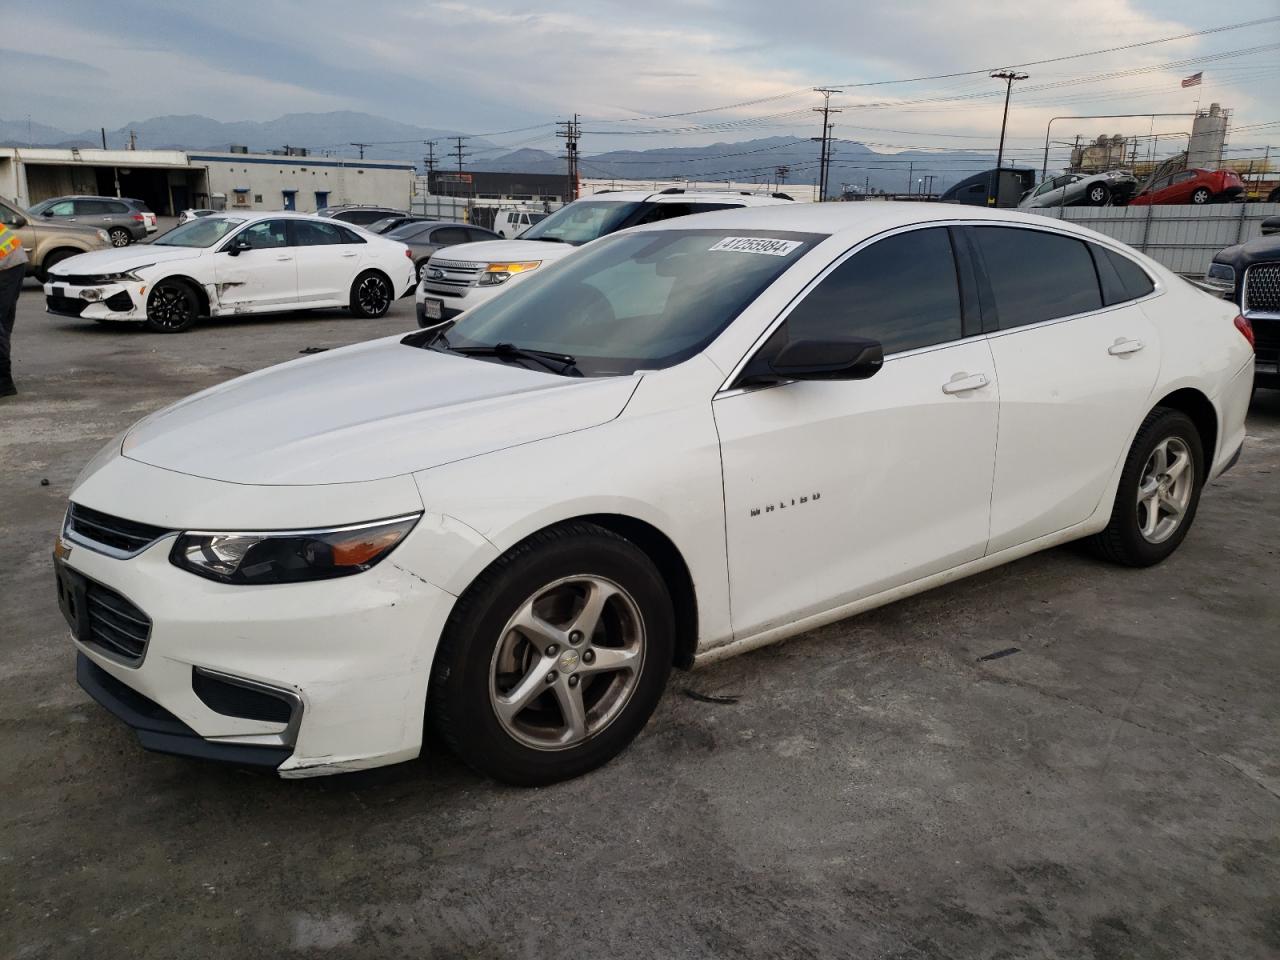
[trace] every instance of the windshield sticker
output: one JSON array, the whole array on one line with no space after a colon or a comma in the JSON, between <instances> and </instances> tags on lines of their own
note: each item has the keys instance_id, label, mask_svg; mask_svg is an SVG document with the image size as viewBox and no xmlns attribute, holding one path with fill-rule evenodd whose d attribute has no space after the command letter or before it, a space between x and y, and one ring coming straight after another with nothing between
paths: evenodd
<instances>
[{"instance_id":1,"label":"windshield sticker","mask_svg":"<svg viewBox=\"0 0 1280 960\"><path fill-rule=\"evenodd\" d=\"M708 252L741 252L786 257L803 244L801 241L792 241L772 238L752 237L725 237L710 248Z\"/></svg>"}]
</instances>

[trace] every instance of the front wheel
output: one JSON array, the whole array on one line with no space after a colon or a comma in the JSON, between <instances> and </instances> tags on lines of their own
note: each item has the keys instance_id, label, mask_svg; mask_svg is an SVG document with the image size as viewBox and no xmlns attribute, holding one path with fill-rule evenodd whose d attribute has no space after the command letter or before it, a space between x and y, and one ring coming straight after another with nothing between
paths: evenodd
<instances>
[{"instance_id":1,"label":"front wheel","mask_svg":"<svg viewBox=\"0 0 1280 960\"><path fill-rule=\"evenodd\" d=\"M195 323L199 315L199 301L192 289L185 283L170 280L161 282L153 287L147 303L147 314L146 325L149 330L160 333L176 333L186 331Z\"/></svg>"},{"instance_id":2,"label":"front wheel","mask_svg":"<svg viewBox=\"0 0 1280 960\"><path fill-rule=\"evenodd\" d=\"M394 296L390 283L383 274L373 271L369 271L357 277L352 286L350 297L350 310L356 316L368 319L383 317L390 309Z\"/></svg>"},{"instance_id":3,"label":"front wheel","mask_svg":"<svg viewBox=\"0 0 1280 960\"><path fill-rule=\"evenodd\" d=\"M132 237L128 230L117 227L108 231L109 238L113 247L121 248L129 245L132 241Z\"/></svg>"},{"instance_id":4,"label":"front wheel","mask_svg":"<svg viewBox=\"0 0 1280 960\"><path fill-rule=\"evenodd\" d=\"M1137 432L1123 470L1108 526L1088 542L1094 551L1104 558L1126 566L1143 567L1161 562L1174 552L1186 536L1193 522L1205 476L1204 456L1199 432L1189 417L1177 410L1158 407L1150 413Z\"/></svg>"},{"instance_id":5,"label":"front wheel","mask_svg":"<svg viewBox=\"0 0 1280 960\"><path fill-rule=\"evenodd\" d=\"M481 773L517 785L542 785L574 777L600 766L622 751L645 725L661 697L672 663L674 616L666 585L650 558L634 544L593 523L574 522L537 533L494 562L459 599L444 630L434 666L428 703L437 730L460 758Z\"/></svg>"},{"instance_id":6,"label":"front wheel","mask_svg":"<svg viewBox=\"0 0 1280 960\"><path fill-rule=\"evenodd\" d=\"M1110 195L1108 188L1103 184L1094 184L1089 189L1087 196L1091 205L1098 206L1103 206L1108 202Z\"/></svg>"},{"instance_id":7,"label":"front wheel","mask_svg":"<svg viewBox=\"0 0 1280 960\"><path fill-rule=\"evenodd\" d=\"M1195 190L1192 195L1191 200L1192 204L1200 205L1208 203L1212 198L1211 191L1205 187L1200 187Z\"/></svg>"}]
</instances>

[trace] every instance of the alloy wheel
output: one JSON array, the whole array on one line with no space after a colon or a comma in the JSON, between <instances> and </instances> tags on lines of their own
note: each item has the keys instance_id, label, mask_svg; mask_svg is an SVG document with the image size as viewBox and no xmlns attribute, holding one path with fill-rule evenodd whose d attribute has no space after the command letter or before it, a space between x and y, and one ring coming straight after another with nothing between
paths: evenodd
<instances>
[{"instance_id":1,"label":"alloy wheel","mask_svg":"<svg viewBox=\"0 0 1280 960\"><path fill-rule=\"evenodd\" d=\"M1155 447L1140 474L1136 502L1139 530L1143 538L1150 543L1157 544L1167 541L1181 526L1192 496L1195 480L1195 471L1190 450L1185 441L1178 437L1168 437Z\"/></svg>"},{"instance_id":2,"label":"alloy wheel","mask_svg":"<svg viewBox=\"0 0 1280 960\"><path fill-rule=\"evenodd\" d=\"M386 283L382 278L375 276L370 276L362 280L357 290L357 301L362 311L368 315L375 316L382 314L389 308L391 296Z\"/></svg>"},{"instance_id":3,"label":"alloy wheel","mask_svg":"<svg viewBox=\"0 0 1280 960\"><path fill-rule=\"evenodd\" d=\"M553 751L574 747L601 732L620 715L636 690L646 652L644 624L635 599L617 583L594 575L578 575L549 583L527 598L506 623L491 660L489 685L491 707L504 730L520 743L535 749Z\"/></svg>"},{"instance_id":4,"label":"alloy wheel","mask_svg":"<svg viewBox=\"0 0 1280 960\"><path fill-rule=\"evenodd\" d=\"M194 317L193 305L185 290L172 284L163 284L154 290L147 307L147 319L157 327L168 329L180 329L190 324Z\"/></svg>"},{"instance_id":5,"label":"alloy wheel","mask_svg":"<svg viewBox=\"0 0 1280 960\"><path fill-rule=\"evenodd\" d=\"M121 230L115 230L110 233L110 241L113 247L120 248L128 246L132 237L125 231Z\"/></svg>"}]
</instances>

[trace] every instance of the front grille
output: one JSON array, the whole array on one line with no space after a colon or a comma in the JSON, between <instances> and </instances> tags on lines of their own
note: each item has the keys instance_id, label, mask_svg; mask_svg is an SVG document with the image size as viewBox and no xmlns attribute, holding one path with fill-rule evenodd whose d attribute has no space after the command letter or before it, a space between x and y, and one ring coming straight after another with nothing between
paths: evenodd
<instances>
[{"instance_id":1,"label":"front grille","mask_svg":"<svg viewBox=\"0 0 1280 960\"><path fill-rule=\"evenodd\" d=\"M130 555L137 553L155 541L173 532L165 528L113 516L72 503L68 512L66 531L87 546L107 547L107 551Z\"/></svg>"},{"instance_id":2,"label":"front grille","mask_svg":"<svg viewBox=\"0 0 1280 960\"><path fill-rule=\"evenodd\" d=\"M472 286L480 274L487 264L480 262L458 261L437 258L433 257L428 264L426 286L430 288L437 284L458 287ZM444 272L444 277L434 278L429 275L433 269L438 269Z\"/></svg>"},{"instance_id":3,"label":"front grille","mask_svg":"<svg viewBox=\"0 0 1280 960\"><path fill-rule=\"evenodd\" d=\"M1256 313L1280 315L1280 262L1256 264L1248 268L1245 278L1244 289L1244 312L1248 315Z\"/></svg>"},{"instance_id":4,"label":"front grille","mask_svg":"<svg viewBox=\"0 0 1280 960\"><path fill-rule=\"evenodd\" d=\"M132 664L140 662L144 656L152 625L150 618L121 595L93 581L86 581L86 593L88 636L76 638L86 645L95 646Z\"/></svg>"},{"instance_id":5,"label":"front grille","mask_svg":"<svg viewBox=\"0 0 1280 960\"><path fill-rule=\"evenodd\" d=\"M105 282L101 275L66 275L49 273L48 278L48 282L55 284L63 284L71 286L96 286L101 285Z\"/></svg>"},{"instance_id":6,"label":"front grille","mask_svg":"<svg viewBox=\"0 0 1280 960\"><path fill-rule=\"evenodd\" d=\"M48 312L79 317L88 304L86 301L76 298L50 295L46 297L46 305Z\"/></svg>"}]
</instances>

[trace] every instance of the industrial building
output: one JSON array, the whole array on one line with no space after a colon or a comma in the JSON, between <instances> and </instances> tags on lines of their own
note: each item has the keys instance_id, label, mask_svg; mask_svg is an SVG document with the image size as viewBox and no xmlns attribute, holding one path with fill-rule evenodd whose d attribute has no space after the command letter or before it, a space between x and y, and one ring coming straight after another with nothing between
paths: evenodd
<instances>
[{"instance_id":1,"label":"industrial building","mask_svg":"<svg viewBox=\"0 0 1280 960\"><path fill-rule=\"evenodd\" d=\"M294 210L312 212L324 206L351 203L409 208L414 192L414 167L406 163L314 157L297 150L252 155L242 148L225 151L120 150L0 147L0 193L25 208L51 197L80 194L131 197L144 201L159 215L174 215L189 207L235 210Z\"/></svg>"}]
</instances>

